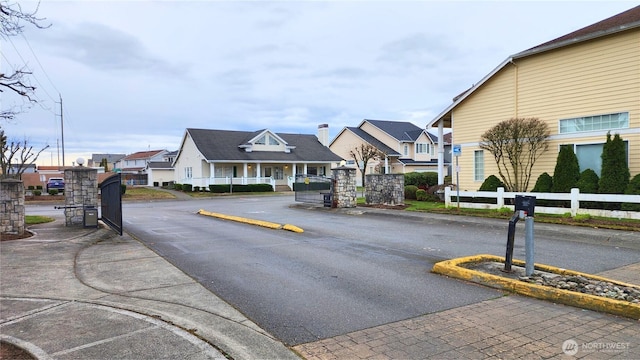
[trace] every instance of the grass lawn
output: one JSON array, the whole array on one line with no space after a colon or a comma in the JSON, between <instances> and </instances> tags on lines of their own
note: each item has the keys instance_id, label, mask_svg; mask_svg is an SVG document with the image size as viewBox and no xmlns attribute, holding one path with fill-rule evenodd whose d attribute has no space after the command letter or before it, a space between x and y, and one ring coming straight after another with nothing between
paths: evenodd
<instances>
[{"instance_id":1,"label":"grass lawn","mask_svg":"<svg viewBox=\"0 0 640 360\"><path fill-rule=\"evenodd\" d=\"M54 219L50 217L34 215L25 215L25 224L28 225L33 225L37 224L46 223L54 221Z\"/></svg>"}]
</instances>

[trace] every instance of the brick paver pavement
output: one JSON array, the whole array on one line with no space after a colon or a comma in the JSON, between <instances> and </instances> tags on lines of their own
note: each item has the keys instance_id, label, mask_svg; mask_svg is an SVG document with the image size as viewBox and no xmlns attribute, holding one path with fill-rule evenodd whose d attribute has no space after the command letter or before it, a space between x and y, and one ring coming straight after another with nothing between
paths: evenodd
<instances>
[{"instance_id":1,"label":"brick paver pavement","mask_svg":"<svg viewBox=\"0 0 640 360\"><path fill-rule=\"evenodd\" d=\"M560 358L599 359L640 359L640 321L515 295L503 297L449 310L358 331L294 347L306 359L460 359L537 359ZM636 284L638 273L634 272L625 280ZM637 268L638 264L619 269L628 275L628 270ZM621 275L612 270L605 275Z\"/></svg>"}]
</instances>

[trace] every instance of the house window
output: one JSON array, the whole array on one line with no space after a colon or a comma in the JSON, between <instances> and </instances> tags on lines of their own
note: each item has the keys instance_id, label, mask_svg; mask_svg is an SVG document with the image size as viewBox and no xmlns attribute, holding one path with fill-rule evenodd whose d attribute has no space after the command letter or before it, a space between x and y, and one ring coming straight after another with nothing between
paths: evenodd
<instances>
[{"instance_id":1,"label":"house window","mask_svg":"<svg viewBox=\"0 0 640 360\"><path fill-rule=\"evenodd\" d=\"M474 153L474 181L484 181L484 151L482 150L475 150Z\"/></svg>"},{"instance_id":2,"label":"house window","mask_svg":"<svg viewBox=\"0 0 640 360\"><path fill-rule=\"evenodd\" d=\"M318 175L318 168L314 166L308 166L307 169L307 174L312 175Z\"/></svg>"},{"instance_id":3,"label":"house window","mask_svg":"<svg viewBox=\"0 0 640 360\"><path fill-rule=\"evenodd\" d=\"M430 150L430 148L429 144L425 143L416 143L416 153L419 154L428 154Z\"/></svg>"},{"instance_id":4,"label":"house window","mask_svg":"<svg viewBox=\"0 0 640 360\"><path fill-rule=\"evenodd\" d=\"M281 180L284 178L283 173L284 175L283 169L284 168L280 166L276 166L275 168L274 166L274 179L277 180Z\"/></svg>"},{"instance_id":5,"label":"house window","mask_svg":"<svg viewBox=\"0 0 640 360\"><path fill-rule=\"evenodd\" d=\"M351 159L352 160L346 160L346 165L349 166L355 166L355 160Z\"/></svg>"},{"instance_id":6,"label":"house window","mask_svg":"<svg viewBox=\"0 0 640 360\"><path fill-rule=\"evenodd\" d=\"M561 119L559 122L559 134L601 130L606 130L628 128L629 126L629 112L623 112L621 113L617 113L566 119Z\"/></svg>"},{"instance_id":7,"label":"house window","mask_svg":"<svg viewBox=\"0 0 640 360\"><path fill-rule=\"evenodd\" d=\"M404 145L404 155L407 156L408 154L408 145Z\"/></svg>"},{"instance_id":8,"label":"house window","mask_svg":"<svg viewBox=\"0 0 640 360\"><path fill-rule=\"evenodd\" d=\"M276 140L276 139L271 136L267 137L269 138L269 145L273 145L277 146L281 144Z\"/></svg>"},{"instance_id":9,"label":"house window","mask_svg":"<svg viewBox=\"0 0 640 360\"><path fill-rule=\"evenodd\" d=\"M261 136L258 140L256 140L255 144L261 145L265 145L266 143L266 135Z\"/></svg>"},{"instance_id":10,"label":"house window","mask_svg":"<svg viewBox=\"0 0 640 360\"><path fill-rule=\"evenodd\" d=\"M595 144L566 144L560 146L572 146L578 160L579 165L579 169L581 172L587 169L591 169L599 176L601 176L602 159L601 159L604 143L597 143ZM624 141L625 145L626 154L629 154L628 141ZM627 164L628 162L628 155L627 157Z\"/></svg>"},{"instance_id":11,"label":"house window","mask_svg":"<svg viewBox=\"0 0 640 360\"><path fill-rule=\"evenodd\" d=\"M185 178L188 179L192 179L192 167L185 167Z\"/></svg>"}]
</instances>

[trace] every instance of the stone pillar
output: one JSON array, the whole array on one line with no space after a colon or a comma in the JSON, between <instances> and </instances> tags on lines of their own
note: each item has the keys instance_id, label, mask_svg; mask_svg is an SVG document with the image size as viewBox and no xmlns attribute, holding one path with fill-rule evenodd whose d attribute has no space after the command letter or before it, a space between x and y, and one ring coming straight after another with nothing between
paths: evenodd
<instances>
[{"instance_id":1,"label":"stone pillar","mask_svg":"<svg viewBox=\"0 0 640 360\"><path fill-rule=\"evenodd\" d=\"M71 169L66 169L64 172L65 187L64 191L65 199L65 226L84 225L84 212L85 208L98 208L97 170L84 167L76 167Z\"/></svg>"},{"instance_id":2,"label":"stone pillar","mask_svg":"<svg viewBox=\"0 0 640 360\"><path fill-rule=\"evenodd\" d=\"M334 186L333 191L333 207L342 208L351 208L356 207L357 203L356 172L356 168L342 167L332 169Z\"/></svg>"},{"instance_id":3,"label":"stone pillar","mask_svg":"<svg viewBox=\"0 0 640 360\"><path fill-rule=\"evenodd\" d=\"M25 192L23 183L21 180L13 179L2 179L0 182L0 234L22 235L25 231Z\"/></svg>"},{"instance_id":4,"label":"stone pillar","mask_svg":"<svg viewBox=\"0 0 640 360\"><path fill-rule=\"evenodd\" d=\"M368 174L366 177L365 200L367 204L400 205L404 205L404 174Z\"/></svg>"}]
</instances>

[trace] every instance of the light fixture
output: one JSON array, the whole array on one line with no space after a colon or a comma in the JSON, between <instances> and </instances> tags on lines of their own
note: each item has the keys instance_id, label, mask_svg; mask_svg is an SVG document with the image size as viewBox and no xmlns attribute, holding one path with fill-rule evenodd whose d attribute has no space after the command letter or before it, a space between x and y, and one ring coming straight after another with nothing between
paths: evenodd
<instances>
[{"instance_id":1,"label":"light fixture","mask_svg":"<svg viewBox=\"0 0 640 360\"><path fill-rule=\"evenodd\" d=\"M80 157L76 159L76 164L77 162L78 166L83 166L83 165L85 161L85 159L81 157Z\"/></svg>"}]
</instances>

